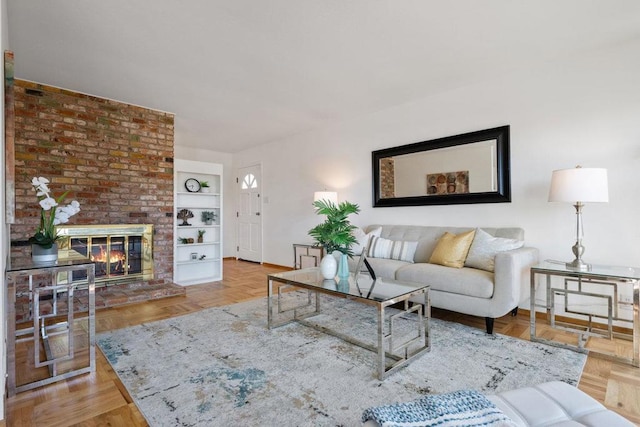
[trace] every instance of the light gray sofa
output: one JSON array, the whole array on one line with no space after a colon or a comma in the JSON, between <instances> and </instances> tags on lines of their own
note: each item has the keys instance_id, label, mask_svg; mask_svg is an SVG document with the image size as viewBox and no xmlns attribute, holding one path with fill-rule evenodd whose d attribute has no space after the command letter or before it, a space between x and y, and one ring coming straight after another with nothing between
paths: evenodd
<instances>
[{"instance_id":1,"label":"light gray sofa","mask_svg":"<svg viewBox=\"0 0 640 427\"><path fill-rule=\"evenodd\" d=\"M381 238L397 241L417 241L418 243L412 263L398 260L367 257L377 276L409 282L430 284L431 305L434 307L485 318L487 333L492 334L494 319L511 312L515 315L520 299L522 286L527 288L529 281L529 268L538 262L538 249L526 247L498 253L495 257L495 271L493 272L468 267L456 268L433 264L428 262L441 236L446 232L457 234L475 229L474 228L400 225L370 225L363 230L367 233L381 226ZM524 230L520 228L481 228L494 237L524 240Z\"/></svg>"}]
</instances>

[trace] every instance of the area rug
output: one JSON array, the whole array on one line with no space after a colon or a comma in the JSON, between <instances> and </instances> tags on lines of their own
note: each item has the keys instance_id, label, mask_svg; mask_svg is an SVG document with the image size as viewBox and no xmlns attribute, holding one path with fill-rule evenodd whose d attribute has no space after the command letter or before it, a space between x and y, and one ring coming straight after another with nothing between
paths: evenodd
<instances>
[{"instance_id":1,"label":"area rug","mask_svg":"<svg viewBox=\"0 0 640 427\"><path fill-rule=\"evenodd\" d=\"M151 426L359 426L361 413L368 407L416 399L422 395L472 389L488 394L558 379L576 386L587 358L584 354L500 335L489 336L482 330L436 319L431 320L432 350L381 382L376 378L374 354L311 328L295 323L267 330L266 299L259 299L105 333L98 334L98 344ZM373 343L377 336L374 308L343 299L323 299L323 314L309 319Z\"/></svg>"}]
</instances>

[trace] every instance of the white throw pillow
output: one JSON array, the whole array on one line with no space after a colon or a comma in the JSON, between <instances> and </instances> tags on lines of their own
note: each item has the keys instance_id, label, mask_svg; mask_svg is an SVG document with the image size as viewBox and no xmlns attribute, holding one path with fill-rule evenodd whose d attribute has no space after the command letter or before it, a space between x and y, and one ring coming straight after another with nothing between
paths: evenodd
<instances>
[{"instance_id":1,"label":"white throw pillow","mask_svg":"<svg viewBox=\"0 0 640 427\"><path fill-rule=\"evenodd\" d=\"M373 237L368 251L367 256L374 258L381 258L399 260L413 263L414 262L413 258L417 247L418 242L414 241L395 241L379 237Z\"/></svg>"},{"instance_id":2,"label":"white throw pillow","mask_svg":"<svg viewBox=\"0 0 640 427\"><path fill-rule=\"evenodd\" d=\"M517 249L523 246L524 242L520 240L495 237L491 235L483 230L478 228L466 259L464 266L493 272L495 268L495 257L497 253L510 250Z\"/></svg>"},{"instance_id":3,"label":"white throw pillow","mask_svg":"<svg viewBox=\"0 0 640 427\"><path fill-rule=\"evenodd\" d=\"M352 252L354 256L359 256L368 242L371 237L379 237L381 234L382 228L378 227L366 234L360 227L354 230L353 234L357 241L357 243L353 244L351 248Z\"/></svg>"}]
</instances>

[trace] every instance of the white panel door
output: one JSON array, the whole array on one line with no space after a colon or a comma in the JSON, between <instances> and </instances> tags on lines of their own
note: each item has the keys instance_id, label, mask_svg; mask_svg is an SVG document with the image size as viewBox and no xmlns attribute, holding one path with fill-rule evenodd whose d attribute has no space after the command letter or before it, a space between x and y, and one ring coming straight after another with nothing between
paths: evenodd
<instances>
[{"instance_id":1,"label":"white panel door","mask_svg":"<svg viewBox=\"0 0 640 427\"><path fill-rule=\"evenodd\" d=\"M239 169L238 179L239 203L239 208L237 213L238 229L238 235L237 258L255 262L262 262L262 228L261 205L261 170L260 165L257 165Z\"/></svg>"}]
</instances>

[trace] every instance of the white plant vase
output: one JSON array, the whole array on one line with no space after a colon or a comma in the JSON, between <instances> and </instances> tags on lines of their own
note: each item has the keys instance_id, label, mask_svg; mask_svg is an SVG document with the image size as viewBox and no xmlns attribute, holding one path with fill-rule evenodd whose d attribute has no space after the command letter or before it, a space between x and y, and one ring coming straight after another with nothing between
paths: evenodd
<instances>
[{"instance_id":1,"label":"white plant vase","mask_svg":"<svg viewBox=\"0 0 640 427\"><path fill-rule=\"evenodd\" d=\"M321 261L320 266L321 273L324 279L334 279L336 275L338 264L335 258L330 254L326 254Z\"/></svg>"},{"instance_id":2,"label":"white plant vase","mask_svg":"<svg viewBox=\"0 0 640 427\"><path fill-rule=\"evenodd\" d=\"M40 246L36 244L32 244L32 258L33 262L37 264L46 263L55 263L58 259L58 247L57 243L54 243L51 248L44 249Z\"/></svg>"}]
</instances>

